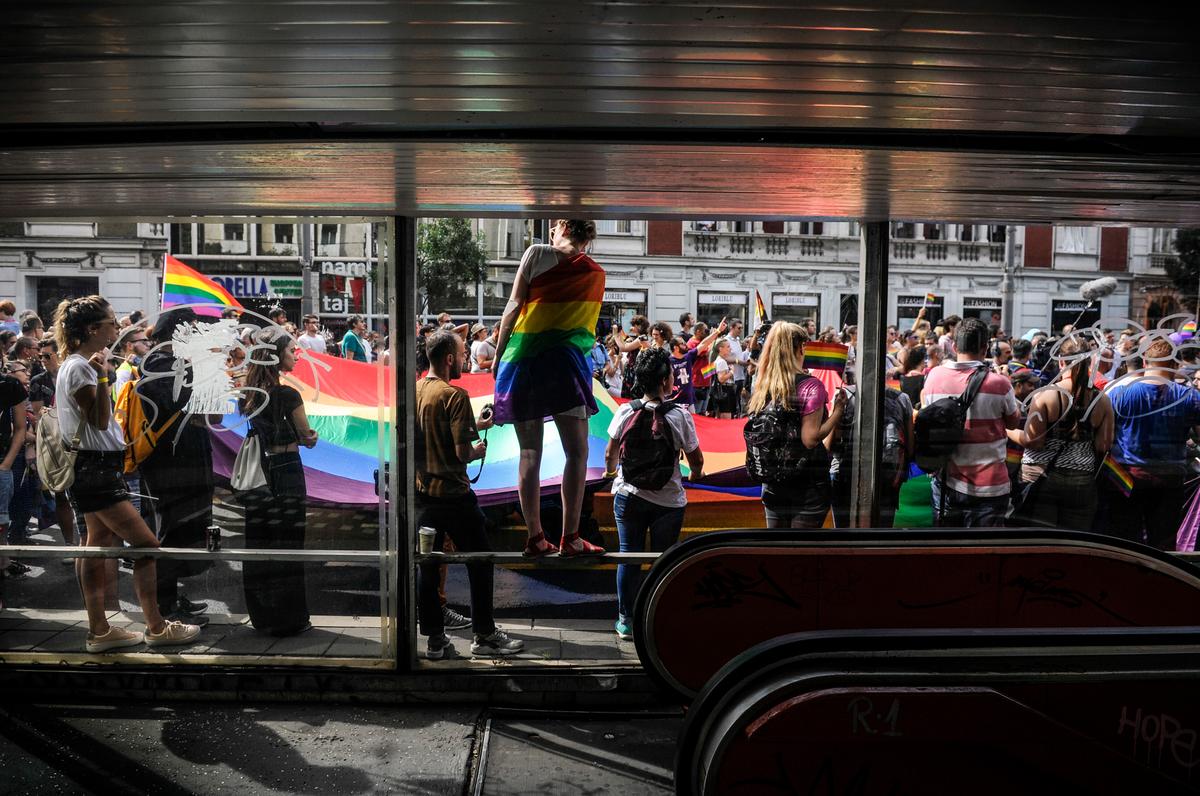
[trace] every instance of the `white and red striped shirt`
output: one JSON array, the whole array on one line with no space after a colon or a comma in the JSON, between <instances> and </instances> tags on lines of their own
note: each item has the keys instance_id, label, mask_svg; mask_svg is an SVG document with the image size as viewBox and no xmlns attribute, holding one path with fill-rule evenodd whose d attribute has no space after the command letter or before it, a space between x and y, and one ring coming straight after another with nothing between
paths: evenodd
<instances>
[{"instance_id":1,"label":"white and red striped shirt","mask_svg":"<svg viewBox=\"0 0 1200 796\"><path fill-rule=\"evenodd\" d=\"M968 412L962 441L952 453L946 471L947 486L963 494L980 497L994 497L1008 494L1011 488L1006 463L1006 428L1019 424L1020 410L1009 379L993 372L989 372ZM971 376L981 363L976 361L946 363L931 370L927 376L922 393L922 405L926 406L942 398L958 396L965 392Z\"/></svg>"}]
</instances>

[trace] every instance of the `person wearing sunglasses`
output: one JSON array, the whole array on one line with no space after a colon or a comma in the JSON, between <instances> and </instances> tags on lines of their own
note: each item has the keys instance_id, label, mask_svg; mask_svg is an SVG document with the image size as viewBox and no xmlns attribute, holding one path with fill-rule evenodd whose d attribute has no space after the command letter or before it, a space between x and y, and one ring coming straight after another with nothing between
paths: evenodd
<instances>
[{"instance_id":1,"label":"person wearing sunglasses","mask_svg":"<svg viewBox=\"0 0 1200 796\"><path fill-rule=\"evenodd\" d=\"M138 380L142 361L150 349L150 343L144 326L130 326L122 330L117 346L119 364L117 368L113 385L114 400L125 383Z\"/></svg>"}]
</instances>

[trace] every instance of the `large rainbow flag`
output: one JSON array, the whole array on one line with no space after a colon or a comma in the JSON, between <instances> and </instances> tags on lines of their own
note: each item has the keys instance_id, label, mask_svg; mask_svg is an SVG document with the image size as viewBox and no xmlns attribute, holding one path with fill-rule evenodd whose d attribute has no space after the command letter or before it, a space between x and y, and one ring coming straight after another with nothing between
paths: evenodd
<instances>
[{"instance_id":1,"label":"large rainbow flag","mask_svg":"<svg viewBox=\"0 0 1200 796\"><path fill-rule=\"evenodd\" d=\"M219 317L224 309L231 307L241 309L243 305L222 286L168 254L164 256L164 267L162 301L162 310L181 305L204 305L193 308L198 316Z\"/></svg>"},{"instance_id":2,"label":"large rainbow flag","mask_svg":"<svg viewBox=\"0 0 1200 796\"><path fill-rule=\"evenodd\" d=\"M393 376L391 367L305 352L287 382L301 391L310 423L320 436L314 449L300 449L310 499L331 503L364 505L377 503L374 479L380 453L389 439ZM757 496L758 490L744 475L745 450L742 431L744 420L694 419L705 459L706 478L698 488L745 496ZM492 428L487 432L488 454L475 490L484 505L515 502L519 451L513 425ZM593 393L600 411L589 420L588 480L599 481L603 473L607 429L619 405L599 383L593 381ZM236 413L224 417L225 430L214 431L214 464L217 472L227 477L247 429L244 419ZM546 493L557 491L565 461L553 422L546 423L541 479ZM465 375L453 383L466 389L476 412L493 400L494 382L490 374ZM467 470L473 478L480 464L472 461Z\"/></svg>"}]
</instances>

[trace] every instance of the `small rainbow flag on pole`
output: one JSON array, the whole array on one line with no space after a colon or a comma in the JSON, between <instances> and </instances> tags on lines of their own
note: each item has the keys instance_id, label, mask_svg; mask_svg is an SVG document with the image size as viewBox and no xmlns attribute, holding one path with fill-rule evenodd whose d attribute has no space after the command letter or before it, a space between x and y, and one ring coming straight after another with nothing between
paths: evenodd
<instances>
[{"instance_id":1,"label":"small rainbow flag on pole","mask_svg":"<svg viewBox=\"0 0 1200 796\"><path fill-rule=\"evenodd\" d=\"M755 308L755 328L757 328L765 322L767 317L765 306L759 291L756 288L755 293L755 299L756 303Z\"/></svg>"},{"instance_id":2,"label":"small rainbow flag on pole","mask_svg":"<svg viewBox=\"0 0 1200 796\"><path fill-rule=\"evenodd\" d=\"M844 372L848 358L848 346L837 343L829 343L811 342L804 345L804 366L809 369L824 369L836 371L840 374Z\"/></svg>"},{"instance_id":3,"label":"small rainbow flag on pole","mask_svg":"<svg viewBox=\"0 0 1200 796\"><path fill-rule=\"evenodd\" d=\"M242 305L223 286L186 265L168 254L164 256L164 268L162 302L162 310L181 305L205 305L195 307L196 315L219 317L226 308L242 309Z\"/></svg>"},{"instance_id":4,"label":"small rainbow flag on pole","mask_svg":"<svg viewBox=\"0 0 1200 796\"><path fill-rule=\"evenodd\" d=\"M716 367L715 360L702 367L700 373L706 378L710 378L716 371Z\"/></svg>"},{"instance_id":5,"label":"small rainbow flag on pole","mask_svg":"<svg viewBox=\"0 0 1200 796\"><path fill-rule=\"evenodd\" d=\"M1100 469L1112 484L1127 498L1131 495L1134 484L1132 476L1125 466L1113 458L1111 452L1106 457Z\"/></svg>"},{"instance_id":6,"label":"small rainbow flag on pole","mask_svg":"<svg viewBox=\"0 0 1200 796\"><path fill-rule=\"evenodd\" d=\"M937 298L935 294L930 292L925 294L924 304L927 305L933 304Z\"/></svg>"},{"instance_id":7,"label":"small rainbow flag on pole","mask_svg":"<svg viewBox=\"0 0 1200 796\"><path fill-rule=\"evenodd\" d=\"M1181 332L1185 334L1195 335L1197 328L1197 324L1195 320L1189 320L1182 325Z\"/></svg>"}]
</instances>

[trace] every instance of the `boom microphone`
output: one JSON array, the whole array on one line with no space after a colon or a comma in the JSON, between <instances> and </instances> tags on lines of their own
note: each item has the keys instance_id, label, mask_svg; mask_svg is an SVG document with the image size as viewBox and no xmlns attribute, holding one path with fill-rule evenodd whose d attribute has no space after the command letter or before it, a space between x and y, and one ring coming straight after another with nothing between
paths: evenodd
<instances>
[{"instance_id":1,"label":"boom microphone","mask_svg":"<svg viewBox=\"0 0 1200 796\"><path fill-rule=\"evenodd\" d=\"M1108 296L1115 292L1118 287L1118 281L1112 277L1104 277L1083 283L1080 287L1080 294L1083 299L1089 302L1093 302Z\"/></svg>"}]
</instances>

